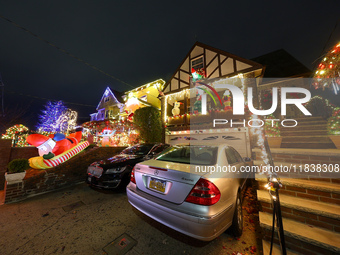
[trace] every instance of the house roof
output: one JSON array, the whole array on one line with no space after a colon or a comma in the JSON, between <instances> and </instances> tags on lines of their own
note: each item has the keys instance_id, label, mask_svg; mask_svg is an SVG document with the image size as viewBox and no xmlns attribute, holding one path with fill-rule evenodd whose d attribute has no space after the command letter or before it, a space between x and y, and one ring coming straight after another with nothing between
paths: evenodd
<instances>
[{"instance_id":1,"label":"house roof","mask_svg":"<svg viewBox=\"0 0 340 255\"><path fill-rule=\"evenodd\" d=\"M123 99L122 97L124 94L124 92L120 92L111 88L112 87L109 87L112 92L115 96L117 100L121 103L125 101Z\"/></svg>"},{"instance_id":2,"label":"house roof","mask_svg":"<svg viewBox=\"0 0 340 255\"><path fill-rule=\"evenodd\" d=\"M199 56L203 55L204 57L207 78L211 79L216 78L232 76L236 75L240 73L244 73L257 70L263 70L263 66L255 61L243 58L222 50L213 47L200 42L196 42L191 48L187 54L181 62L176 70L172 76L167 82L164 87L163 91L165 94L174 92L179 91L189 86L189 76L191 75L190 62L193 58L194 59ZM206 58L207 54L210 54L210 59ZM171 86L174 81L174 85L174 90ZM221 68L224 68L222 73ZM217 67L215 64L217 61Z\"/></svg>"},{"instance_id":3,"label":"house roof","mask_svg":"<svg viewBox=\"0 0 340 255\"><path fill-rule=\"evenodd\" d=\"M96 109L97 111L103 107L103 105L102 107L104 97L108 95L105 93L111 93L113 98L115 98L116 101L117 99L117 104L122 103L120 102L124 102L122 98L123 93L120 92L112 89L109 87L107 87L104 92L100 101L99 102L99 103Z\"/></svg>"},{"instance_id":4,"label":"house roof","mask_svg":"<svg viewBox=\"0 0 340 255\"><path fill-rule=\"evenodd\" d=\"M252 59L252 60L261 64L265 66L264 78L282 78L295 77L300 76L309 77L312 71L310 70L285 50L283 48L278 50L274 51Z\"/></svg>"}]
</instances>

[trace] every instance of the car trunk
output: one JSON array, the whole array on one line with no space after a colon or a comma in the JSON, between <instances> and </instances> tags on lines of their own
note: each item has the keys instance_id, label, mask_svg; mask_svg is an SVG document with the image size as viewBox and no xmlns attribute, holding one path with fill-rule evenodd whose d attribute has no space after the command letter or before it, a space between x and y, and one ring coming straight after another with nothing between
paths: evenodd
<instances>
[{"instance_id":1,"label":"car trunk","mask_svg":"<svg viewBox=\"0 0 340 255\"><path fill-rule=\"evenodd\" d=\"M194 173L194 166L187 164L167 162L156 160L150 160L137 165L135 166L135 177L137 189L166 201L178 204L183 203L196 183L205 173Z\"/></svg>"}]
</instances>

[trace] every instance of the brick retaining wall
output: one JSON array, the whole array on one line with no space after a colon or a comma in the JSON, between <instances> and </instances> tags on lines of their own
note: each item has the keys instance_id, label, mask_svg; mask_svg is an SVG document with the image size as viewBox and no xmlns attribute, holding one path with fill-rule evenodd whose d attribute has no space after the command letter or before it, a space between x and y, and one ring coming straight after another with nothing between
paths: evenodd
<instances>
[{"instance_id":1,"label":"brick retaining wall","mask_svg":"<svg viewBox=\"0 0 340 255\"><path fill-rule=\"evenodd\" d=\"M0 139L0 190L3 190L5 185L5 179L4 175L7 170L7 166L10 160L11 148L12 144L12 140L10 139Z\"/></svg>"},{"instance_id":2,"label":"brick retaining wall","mask_svg":"<svg viewBox=\"0 0 340 255\"><path fill-rule=\"evenodd\" d=\"M21 183L12 184L6 186L5 195L5 203L20 201L29 197L64 187L73 185L80 182L84 181L87 175L86 171L89 164L100 159L107 158L120 152L125 147L97 147L95 148L87 149L64 163L54 168L42 170L30 169L26 170L26 175L24 179Z\"/></svg>"}]
</instances>

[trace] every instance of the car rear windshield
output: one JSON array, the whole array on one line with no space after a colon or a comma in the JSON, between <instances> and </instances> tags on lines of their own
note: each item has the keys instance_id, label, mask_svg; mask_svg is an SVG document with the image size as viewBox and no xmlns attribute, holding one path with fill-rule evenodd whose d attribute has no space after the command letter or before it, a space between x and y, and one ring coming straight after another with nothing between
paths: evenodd
<instances>
[{"instance_id":1,"label":"car rear windshield","mask_svg":"<svg viewBox=\"0 0 340 255\"><path fill-rule=\"evenodd\" d=\"M155 160L166 161L188 164L199 165L212 165L216 164L217 158L217 154L218 148L214 146L172 146L167 149L160 154Z\"/></svg>"},{"instance_id":2,"label":"car rear windshield","mask_svg":"<svg viewBox=\"0 0 340 255\"><path fill-rule=\"evenodd\" d=\"M135 155L146 155L151 150L154 145L152 144L146 144L142 145L136 145L125 149L121 152L122 154Z\"/></svg>"}]
</instances>

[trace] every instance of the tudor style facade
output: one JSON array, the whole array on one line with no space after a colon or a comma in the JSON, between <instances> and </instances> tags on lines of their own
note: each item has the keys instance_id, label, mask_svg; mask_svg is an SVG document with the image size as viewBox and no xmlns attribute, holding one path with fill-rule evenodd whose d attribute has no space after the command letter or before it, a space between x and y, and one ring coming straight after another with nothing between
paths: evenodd
<instances>
[{"instance_id":1,"label":"tudor style facade","mask_svg":"<svg viewBox=\"0 0 340 255\"><path fill-rule=\"evenodd\" d=\"M208 119L204 117L200 108L203 90L212 95L206 98L208 115L221 115L224 111L227 115L227 110L230 105L227 101L228 96L225 88L220 85L227 82L226 81L230 82L230 78L234 78L234 85L238 86L244 92L247 87L254 87L255 93L257 88L257 78L263 77L264 68L262 65L255 62L212 47L199 42L196 42L174 73L170 80L166 83L163 91L164 95L162 99L162 120L169 130L189 130L190 124L197 123L203 124ZM200 80L195 80L197 75L201 76ZM206 87L213 89L210 93ZM237 79L239 78L255 78L253 79ZM173 111L174 107L177 110Z\"/></svg>"}]
</instances>

